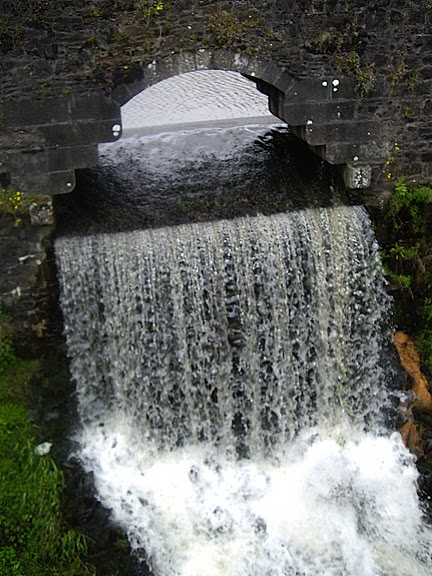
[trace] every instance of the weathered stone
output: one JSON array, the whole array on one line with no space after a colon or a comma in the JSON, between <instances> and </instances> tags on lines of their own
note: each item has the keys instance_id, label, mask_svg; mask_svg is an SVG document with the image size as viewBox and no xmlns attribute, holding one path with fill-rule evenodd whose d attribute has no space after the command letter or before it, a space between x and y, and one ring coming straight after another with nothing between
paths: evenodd
<instances>
[{"instance_id":1,"label":"weathered stone","mask_svg":"<svg viewBox=\"0 0 432 576\"><path fill-rule=\"evenodd\" d=\"M185 2L170 3L153 21L144 20L134 3L117 2L104 6L97 18L91 18L86 3L70 0L68 10L59 10L55 0L46 0L43 13L34 18L32 2L17 8L9 3L8 26L26 29L25 49L6 36L0 38L2 49L0 96L0 118L8 154L26 148L25 139L32 140L34 130L43 141L30 149L46 155L46 148L59 148L59 153L39 162L23 162L20 175L7 175L3 165L2 172L12 182L33 183L35 178L27 173L36 166L48 166L47 170L69 167L72 155L65 151L68 160L60 160L62 147L81 146L112 138L111 127L120 123L118 108L141 90L165 78L190 71L213 68L237 71L257 80L258 89L273 87L271 107L291 124L301 126L311 119L316 127L303 132L307 140L327 161L339 164L351 155L335 149L334 143L350 146L365 144L371 148L384 148L396 141L403 146L398 158L401 171L413 163L405 163L404 150L418 146L419 138L430 142L429 119L432 110L423 103L430 99L431 87L429 50L432 44L426 4L389 0L385 6L376 7L365 0L352 0L348 13L342 3L305 3L301 0L268 2L256 0L251 8L248 3L235 3L225 0L217 3ZM316 123L331 124L337 120L341 120L376 123L376 135L371 142L365 136L333 137L333 130L319 137ZM403 119L401 111L407 104L418 122L420 111L429 118L423 118L423 126L416 135ZM213 24L228 13L230 25L221 35ZM406 72L394 56L399 53L405 54ZM420 159L423 174L430 173L426 156ZM90 124L88 131L81 126L75 131L73 124ZM277 90L285 94L283 101L278 100ZM364 88L373 75L376 82ZM81 166L83 156L74 151ZM40 177L40 181L51 182L50 177ZM325 31L329 32L328 42L322 37ZM359 34L351 34L354 23ZM384 162L381 154L375 162ZM404 27L399 26L403 14ZM374 155L364 150L366 157Z\"/></svg>"},{"instance_id":2,"label":"weathered stone","mask_svg":"<svg viewBox=\"0 0 432 576\"><path fill-rule=\"evenodd\" d=\"M70 193L75 187L75 170L66 170L57 172L25 172L21 174L17 172L13 174L10 183L10 188L17 190L30 191L37 194L61 194Z\"/></svg>"},{"instance_id":3,"label":"weathered stone","mask_svg":"<svg viewBox=\"0 0 432 576\"><path fill-rule=\"evenodd\" d=\"M39 126L36 128L43 136L49 144L67 148L74 146L80 146L88 144L96 144L100 142L109 142L117 140L120 136L121 130L121 117L119 113L117 116L109 120L86 122L73 122L62 124L54 124Z\"/></svg>"},{"instance_id":4,"label":"weathered stone","mask_svg":"<svg viewBox=\"0 0 432 576\"><path fill-rule=\"evenodd\" d=\"M34 202L30 205L29 210L30 222L32 226L50 226L54 225L54 213L53 206L52 197L46 197Z\"/></svg>"},{"instance_id":5,"label":"weathered stone","mask_svg":"<svg viewBox=\"0 0 432 576\"><path fill-rule=\"evenodd\" d=\"M419 409L432 413L432 396L429 390L429 386L426 377L422 374L420 366L420 359L412 339L408 335L401 331L397 331L393 337L393 341L399 355L402 366L410 377L412 382L412 389L415 396L415 406Z\"/></svg>"},{"instance_id":6,"label":"weathered stone","mask_svg":"<svg viewBox=\"0 0 432 576\"><path fill-rule=\"evenodd\" d=\"M375 141L379 137L376 124L372 122L357 122L353 121L345 122L336 122L329 124L321 124L310 121L306 123L304 134L304 139L310 144L314 146L335 143L348 143L352 142L359 143L367 143Z\"/></svg>"},{"instance_id":7,"label":"weathered stone","mask_svg":"<svg viewBox=\"0 0 432 576\"><path fill-rule=\"evenodd\" d=\"M338 103L334 102L317 103L285 104L283 100L279 109L280 117L290 125L297 126L305 125L309 122L329 124L340 121L352 120L356 109L356 101L347 101Z\"/></svg>"},{"instance_id":8,"label":"weathered stone","mask_svg":"<svg viewBox=\"0 0 432 576\"><path fill-rule=\"evenodd\" d=\"M367 165L359 165L347 164L344 168L343 172L343 176L345 184L347 188L354 189L364 189L369 187L371 183L372 171L371 167Z\"/></svg>"}]
</instances>

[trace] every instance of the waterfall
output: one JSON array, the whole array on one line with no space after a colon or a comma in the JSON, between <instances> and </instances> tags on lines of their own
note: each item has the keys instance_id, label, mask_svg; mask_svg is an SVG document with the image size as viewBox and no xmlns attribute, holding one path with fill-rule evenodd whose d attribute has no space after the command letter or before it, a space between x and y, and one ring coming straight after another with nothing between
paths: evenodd
<instances>
[{"instance_id":1,"label":"waterfall","mask_svg":"<svg viewBox=\"0 0 432 576\"><path fill-rule=\"evenodd\" d=\"M385 431L389 400L385 321L389 301L384 288L378 251L365 210L358 207L338 207L121 233L57 239L56 246L66 338L80 408L79 455L87 468L94 471L99 496L127 532L133 547L146 558L159 576L282 576L309 575L410 576L431 573L431 531L424 523L416 490L416 470L398 435Z\"/></svg>"}]
</instances>

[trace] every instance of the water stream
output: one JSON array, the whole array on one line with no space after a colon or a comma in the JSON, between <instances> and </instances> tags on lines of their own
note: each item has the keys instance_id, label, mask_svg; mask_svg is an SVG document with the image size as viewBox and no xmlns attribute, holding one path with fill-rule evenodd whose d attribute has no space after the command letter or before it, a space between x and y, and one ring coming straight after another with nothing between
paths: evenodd
<instances>
[{"instance_id":1,"label":"water stream","mask_svg":"<svg viewBox=\"0 0 432 576\"><path fill-rule=\"evenodd\" d=\"M101 148L101 165L83 174L75 195L77 208L63 203L63 235L56 242L65 333L78 402L77 454L86 470L93 472L98 496L127 534L134 550L160 576L426 576L432 573L432 531L423 515L417 491L417 470L393 425L398 402L389 352L390 334L387 322L390 302L385 290L378 250L365 209L341 205L331 178L324 179L319 160L300 168L305 153L294 140L286 153L284 130L270 133L267 126L185 128L184 123L201 119L202 98L191 90L199 83L192 75L175 95L146 92L160 119L132 103L125 109L124 126L134 137ZM230 75L225 93L218 76L218 88L225 96L214 104L214 119L220 119L228 94L239 90L247 104L228 113L229 119L266 114L256 90L248 101L246 81L234 89ZM167 110L170 101L187 104L179 130L148 136L141 129L175 122Z\"/></svg>"},{"instance_id":2,"label":"water stream","mask_svg":"<svg viewBox=\"0 0 432 576\"><path fill-rule=\"evenodd\" d=\"M398 435L385 432L389 403L383 325L388 305L377 250L365 212L361 208L341 207L304 210L287 214L84 237L66 237L56 241L62 286L62 305L72 373L76 381L81 424L79 455L95 475L98 494L127 532L135 549L142 551L160 576L252 575L258 572L270 575L426 575L432 569L430 532L424 523L416 491L416 470Z\"/></svg>"}]
</instances>

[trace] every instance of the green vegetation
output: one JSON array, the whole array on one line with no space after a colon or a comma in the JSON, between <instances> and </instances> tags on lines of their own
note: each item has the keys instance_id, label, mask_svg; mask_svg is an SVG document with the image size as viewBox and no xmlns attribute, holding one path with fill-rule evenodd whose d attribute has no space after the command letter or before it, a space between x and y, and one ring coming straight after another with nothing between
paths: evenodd
<instances>
[{"instance_id":1,"label":"green vegetation","mask_svg":"<svg viewBox=\"0 0 432 576\"><path fill-rule=\"evenodd\" d=\"M163 1L159 0L144 0L139 3L139 8L146 19L151 17L164 9L164 5Z\"/></svg>"},{"instance_id":2,"label":"green vegetation","mask_svg":"<svg viewBox=\"0 0 432 576\"><path fill-rule=\"evenodd\" d=\"M4 314L3 307L0 307L0 378L6 371L16 360L13 347L12 336L10 332L9 325L10 318Z\"/></svg>"},{"instance_id":3,"label":"green vegetation","mask_svg":"<svg viewBox=\"0 0 432 576\"><path fill-rule=\"evenodd\" d=\"M384 224L387 239L384 243L383 261L387 277L391 285L398 293L397 297L400 320L414 336L425 368L432 374L432 299L430 295L430 287L432 283L432 252L430 226L430 220L432 216L432 189L427 187L414 184L407 184L403 177L398 179L390 201Z\"/></svg>"},{"instance_id":4,"label":"green vegetation","mask_svg":"<svg viewBox=\"0 0 432 576\"><path fill-rule=\"evenodd\" d=\"M99 40L95 35L91 35L87 37L86 37L84 41L83 46L86 47L98 46L99 44Z\"/></svg>"},{"instance_id":5,"label":"green vegetation","mask_svg":"<svg viewBox=\"0 0 432 576\"><path fill-rule=\"evenodd\" d=\"M31 203L31 199L30 196L25 196L19 191L12 192L4 189L0 189L0 215L6 215L13 216L15 224L15 226L19 226L21 223L23 215L28 213L28 210Z\"/></svg>"},{"instance_id":6,"label":"green vegetation","mask_svg":"<svg viewBox=\"0 0 432 576\"><path fill-rule=\"evenodd\" d=\"M396 64L392 64L388 66L388 76L390 80L390 83L394 86L398 84L403 81L406 77L408 68L405 62L405 58L403 55L399 55L400 61Z\"/></svg>"},{"instance_id":7,"label":"green vegetation","mask_svg":"<svg viewBox=\"0 0 432 576\"><path fill-rule=\"evenodd\" d=\"M395 186L394 192L391 198L388 215L391 219L393 228L398 232L402 227L411 238L421 233L424 223L423 217L425 205L432 200L432 191L429 187L415 186L408 186L403 178L399 178Z\"/></svg>"},{"instance_id":8,"label":"green vegetation","mask_svg":"<svg viewBox=\"0 0 432 576\"><path fill-rule=\"evenodd\" d=\"M407 84L408 86L408 90L411 97L412 99L415 95L415 92L419 85L421 81L421 77L419 72L417 70L416 72L410 73L408 76Z\"/></svg>"},{"instance_id":9,"label":"green vegetation","mask_svg":"<svg viewBox=\"0 0 432 576\"><path fill-rule=\"evenodd\" d=\"M0 188L0 215L5 215L11 217L13 217L15 226L20 226L23 218L28 216L31 205L39 203L51 203L52 198L44 195L23 193L19 191L13 191Z\"/></svg>"},{"instance_id":10,"label":"green vegetation","mask_svg":"<svg viewBox=\"0 0 432 576\"><path fill-rule=\"evenodd\" d=\"M41 370L39 362L15 358L9 327L9 319L1 308L0 313L0 575L5 576L84 576L95 573L86 565L87 541L83 535L68 527L62 516L63 476L51 456L42 450L39 456L37 448L36 429L30 419L26 405L32 394L32 382Z\"/></svg>"},{"instance_id":11,"label":"green vegetation","mask_svg":"<svg viewBox=\"0 0 432 576\"><path fill-rule=\"evenodd\" d=\"M411 113L412 115L411 108L407 105L405 105L403 114L403 118L406 120L412 119L411 118Z\"/></svg>"},{"instance_id":12,"label":"green vegetation","mask_svg":"<svg viewBox=\"0 0 432 576\"><path fill-rule=\"evenodd\" d=\"M318 37L312 41L306 43L306 48L317 54L328 54L331 62L335 69L349 76L353 76L356 81L356 91L361 99L367 96L372 92L376 85L375 68L374 64L366 65L362 63L359 55L364 37L364 30L358 23L353 12L348 10L347 15L348 20L344 28L337 31L323 30L319 33Z\"/></svg>"},{"instance_id":13,"label":"green vegetation","mask_svg":"<svg viewBox=\"0 0 432 576\"><path fill-rule=\"evenodd\" d=\"M89 17L93 19L96 19L102 17L103 15L102 11L96 8L92 8L89 13Z\"/></svg>"},{"instance_id":14,"label":"green vegetation","mask_svg":"<svg viewBox=\"0 0 432 576\"><path fill-rule=\"evenodd\" d=\"M162 31L158 22L159 17L163 12L165 7L163 0L139 0L137 7L137 13L143 17L146 24L147 31L149 30L154 26L159 29L159 33L161 36Z\"/></svg>"},{"instance_id":15,"label":"green vegetation","mask_svg":"<svg viewBox=\"0 0 432 576\"><path fill-rule=\"evenodd\" d=\"M51 95L52 91L49 80L46 80L41 83L40 87L37 91L36 89L36 93L40 96L46 97Z\"/></svg>"},{"instance_id":16,"label":"green vegetation","mask_svg":"<svg viewBox=\"0 0 432 576\"><path fill-rule=\"evenodd\" d=\"M205 41L212 41L216 48L244 51L250 55L257 50L253 47L249 46L250 40L250 30L260 31L269 37L269 32L264 30L264 23L253 9L247 16L241 19L233 13L226 11L221 11L210 17L207 27L207 31L208 37L202 39Z\"/></svg>"},{"instance_id":17,"label":"green vegetation","mask_svg":"<svg viewBox=\"0 0 432 576\"><path fill-rule=\"evenodd\" d=\"M131 39L128 34L124 33L118 33L113 36L114 43L115 41L117 44L121 44L125 46L128 46L130 43Z\"/></svg>"},{"instance_id":18,"label":"green vegetation","mask_svg":"<svg viewBox=\"0 0 432 576\"><path fill-rule=\"evenodd\" d=\"M353 75L356 80L356 91L361 98L364 98L372 92L375 86L376 82L373 65L367 66L362 66L361 64L359 55L354 51L346 53L336 54L334 57L334 64L340 71L348 75Z\"/></svg>"}]
</instances>

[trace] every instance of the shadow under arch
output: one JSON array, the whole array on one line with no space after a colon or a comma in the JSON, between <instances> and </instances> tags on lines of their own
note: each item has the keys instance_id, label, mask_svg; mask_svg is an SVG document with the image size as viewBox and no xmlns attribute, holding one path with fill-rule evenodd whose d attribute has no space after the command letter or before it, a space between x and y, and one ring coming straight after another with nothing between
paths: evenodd
<instances>
[{"instance_id":1,"label":"shadow under arch","mask_svg":"<svg viewBox=\"0 0 432 576\"><path fill-rule=\"evenodd\" d=\"M255 83L258 90L267 96L271 113L290 126L290 132L306 143L320 158L333 165L339 165L347 188L356 189L368 188L371 184L372 172L371 164L381 164L385 156L385 148L382 144L380 125L375 121L357 119L358 101L354 77L330 76L314 71L309 78L297 79L277 62L257 55L249 55L222 50L202 49L195 52L179 52L149 63L142 67L139 77L119 85L111 93L112 100L120 107L147 88L165 79L191 72L206 70L217 70L237 72ZM116 124L115 135L121 135Z\"/></svg>"},{"instance_id":2,"label":"shadow under arch","mask_svg":"<svg viewBox=\"0 0 432 576\"><path fill-rule=\"evenodd\" d=\"M8 152L2 156L0 179L3 186L54 195L70 193L75 187L75 170L96 165L98 156L97 148L100 143L117 141L121 136L121 107L140 92L162 80L189 72L204 70L220 70L237 72L255 83L258 90L268 97L270 112L290 126L290 132L303 141L323 160L340 168L347 189L364 189L370 186L374 174L374 185L380 182L383 166L391 148L388 138L383 132L382 121L365 108L360 107L355 78L332 75L312 65L305 77L295 77L284 68L286 64L262 57L258 54L248 55L227 50L202 48L194 52L181 51L122 72L115 85L103 91L99 90L72 93L30 101L25 110L19 102L10 104L8 115L10 142Z\"/></svg>"}]
</instances>

